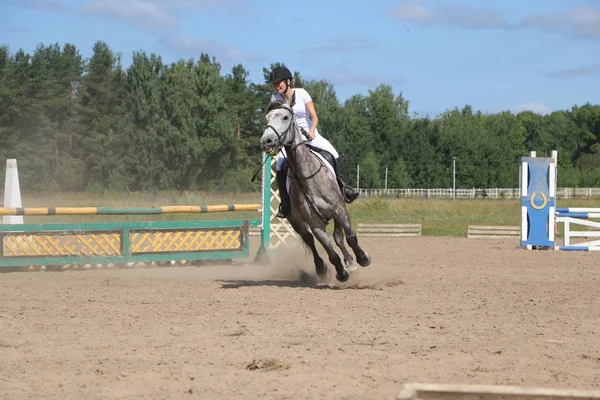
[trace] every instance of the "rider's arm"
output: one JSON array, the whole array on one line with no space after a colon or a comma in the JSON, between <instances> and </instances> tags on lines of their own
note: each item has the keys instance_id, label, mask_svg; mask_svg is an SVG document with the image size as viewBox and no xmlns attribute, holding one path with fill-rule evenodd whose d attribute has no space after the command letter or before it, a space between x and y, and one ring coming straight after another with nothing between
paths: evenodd
<instances>
[{"instance_id":1,"label":"rider's arm","mask_svg":"<svg viewBox=\"0 0 600 400\"><path fill-rule=\"evenodd\" d=\"M311 100L305 103L305 105L306 109L310 116L311 122L312 120L312 125L309 131L309 138L310 140L314 139L317 126L319 122L319 119L316 110L314 106L314 103L311 98Z\"/></svg>"}]
</instances>

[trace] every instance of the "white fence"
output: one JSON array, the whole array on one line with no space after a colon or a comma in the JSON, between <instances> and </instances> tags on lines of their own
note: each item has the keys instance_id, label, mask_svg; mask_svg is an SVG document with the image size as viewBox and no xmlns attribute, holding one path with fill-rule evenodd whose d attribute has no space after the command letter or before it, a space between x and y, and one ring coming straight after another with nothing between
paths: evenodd
<instances>
[{"instance_id":1,"label":"white fence","mask_svg":"<svg viewBox=\"0 0 600 400\"><path fill-rule=\"evenodd\" d=\"M453 189L449 188L419 189L413 189L407 188L405 189L360 189L360 194L362 198L383 196L381 197L413 198L440 198L453 199ZM515 188L486 188L456 189L456 199L471 199L478 198L501 199L519 199L519 187ZM556 199L562 199L600 196L600 188L556 188Z\"/></svg>"}]
</instances>

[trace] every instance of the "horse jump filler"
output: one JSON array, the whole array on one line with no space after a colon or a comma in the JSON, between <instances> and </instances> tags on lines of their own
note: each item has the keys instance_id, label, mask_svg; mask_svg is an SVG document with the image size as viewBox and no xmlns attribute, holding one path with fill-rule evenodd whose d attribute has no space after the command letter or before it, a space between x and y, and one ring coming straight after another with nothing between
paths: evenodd
<instances>
[{"instance_id":1,"label":"horse jump filler","mask_svg":"<svg viewBox=\"0 0 600 400\"><path fill-rule=\"evenodd\" d=\"M269 156L264 155L262 179L261 204L244 204L201 206L175 206L130 208L98 207L69 207L45 208L10 207L0 208L0 217L22 219L14 224L0 224L0 271L21 268L30 270L96 268L122 266L162 265L198 261L206 262L248 257L250 231L261 238L254 260L262 260L268 251L286 243L287 235L281 233L282 227L272 222L274 218L272 202L274 198L271 187L271 169L273 161ZM147 222L118 222L25 224L21 222L24 216L97 215L132 215L236 212L257 211L261 218L238 220L194 220ZM16 160L9 160L10 173L16 173ZM275 234L270 230L273 224L275 228Z\"/></svg>"},{"instance_id":2,"label":"horse jump filler","mask_svg":"<svg viewBox=\"0 0 600 400\"><path fill-rule=\"evenodd\" d=\"M478 239L482 238L492 239L511 238L520 236L520 231L519 226L490 226L468 225L466 237L470 239Z\"/></svg>"},{"instance_id":3,"label":"horse jump filler","mask_svg":"<svg viewBox=\"0 0 600 400\"><path fill-rule=\"evenodd\" d=\"M367 237L406 237L421 236L421 224L376 224L358 223L356 232L358 236Z\"/></svg>"},{"instance_id":4,"label":"horse jump filler","mask_svg":"<svg viewBox=\"0 0 600 400\"><path fill-rule=\"evenodd\" d=\"M261 219L251 220L202 221L116 222L82 223L20 224L0 226L1 245L0 268L23 267L30 269L73 269L121 265L127 266L170 263L204 260L226 260L249 256L249 226L261 226ZM98 207L62 208L0 208L0 215L128 215L174 213L196 213L231 211L261 211L261 204L197 207L115 208Z\"/></svg>"},{"instance_id":5,"label":"horse jump filler","mask_svg":"<svg viewBox=\"0 0 600 400\"><path fill-rule=\"evenodd\" d=\"M520 168L521 220L521 246L527 249L549 249L571 251L600 251L600 221L593 221L593 219L600 219L600 208L556 208L557 157L557 151L552 151L552 157L536 157L535 152L531 152L530 157L522 157ZM563 223L563 245L557 245L555 238L556 230L559 223ZM572 244L571 238L597 238L590 241ZM587 231L573 230L573 225L586 227L592 229Z\"/></svg>"}]
</instances>

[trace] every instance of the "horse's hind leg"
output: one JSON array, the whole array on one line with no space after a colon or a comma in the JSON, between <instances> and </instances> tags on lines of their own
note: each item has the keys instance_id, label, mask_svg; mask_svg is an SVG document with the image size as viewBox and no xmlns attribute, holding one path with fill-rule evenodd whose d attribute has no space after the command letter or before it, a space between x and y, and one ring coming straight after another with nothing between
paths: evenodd
<instances>
[{"instance_id":1,"label":"horse's hind leg","mask_svg":"<svg viewBox=\"0 0 600 400\"><path fill-rule=\"evenodd\" d=\"M341 259L336 252L330 239L324 227L322 228L312 228L313 233L317 238L324 248L328 254L330 262L333 264L336 270L336 279L341 282L346 282L349 278L349 273L342 263Z\"/></svg>"},{"instance_id":2,"label":"horse's hind leg","mask_svg":"<svg viewBox=\"0 0 600 400\"><path fill-rule=\"evenodd\" d=\"M371 259L370 255L359 246L357 237L353 230L350 227L350 230L346 230L346 232L351 232L351 234L347 234L347 241L349 245L353 250L356 256L358 262L362 267L366 267L371 264Z\"/></svg>"},{"instance_id":3,"label":"horse's hind leg","mask_svg":"<svg viewBox=\"0 0 600 400\"><path fill-rule=\"evenodd\" d=\"M326 276L327 272L327 267L324 261L320 256L316 248L314 238L307 225L303 223L290 219L289 221L293 228L301 237L304 242L311 250L317 275L320 277Z\"/></svg>"},{"instance_id":4,"label":"horse's hind leg","mask_svg":"<svg viewBox=\"0 0 600 400\"><path fill-rule=\"evenodd\" d=\"M354 259L347 249L345 245L344 238L344 233L343 226L336 221L334 221L334 227L333 236L336 243L341 250L343 254L346 267L349 271L353 271L357 269L354 265Z\"/></svg>"}]
</instances>

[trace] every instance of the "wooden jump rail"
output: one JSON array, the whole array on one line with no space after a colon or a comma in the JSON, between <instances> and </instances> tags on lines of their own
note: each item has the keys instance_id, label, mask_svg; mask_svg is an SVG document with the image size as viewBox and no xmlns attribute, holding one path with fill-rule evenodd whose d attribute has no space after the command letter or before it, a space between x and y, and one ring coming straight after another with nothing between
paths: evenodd
<instances>
[{"instance_id":1,"label":"wooden jump rail","mask_svg":"<svg viewBox=\"0 0 600 400\"><path fill-rule=\"evenodd\" d=\"M521 230L519 226L487 226L469 225L467 232L467 238L490 238L494 239L499 238L511 238L520 237Z\"/></svg>"},{"instance_id":2,"label":"wooden jump rail","mask_svg":"<svg viewBox=\"0 0 600 400\"><path fill-rule=\"evenodd\" d=\"M406 383L396 397L396 400L454 400L458 399L467 400L505 400L509 399L518 400L548 400L552 399L559 400L587 400L600 399L600 391L596 390L584 390L562 389L547 388L493 385L438 384Z\"/></svg>"},{"instance_id":3,"label":"wooden jump rail","mask_svg":"<svg viewBox=\"0 0 600 400\"><path fill-rule=\"evenodd\" d=\"M359 223L357 226L357 235L365 237L402 237L421 236L421 224L375 224Z\"/></svg>"}]
</instances>

